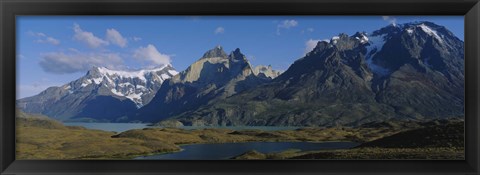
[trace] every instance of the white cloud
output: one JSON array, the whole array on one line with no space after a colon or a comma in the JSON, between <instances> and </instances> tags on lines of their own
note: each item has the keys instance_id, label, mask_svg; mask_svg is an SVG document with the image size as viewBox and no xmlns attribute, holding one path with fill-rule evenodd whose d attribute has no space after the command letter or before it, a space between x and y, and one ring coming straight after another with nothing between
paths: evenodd
<instances>
[{"instance_id":1,"label":"white cloud","mask_svg":"<svg viewBox=\"0 0 480 175\"><path fill-rule=\"evenodd\" d=\"M74 48L68 48L68 51L75 52L75 53L79 53L79 50L78 50Z\"/></svg>"},{"instance_id":2,"label":"white cloud","mask_svg":"<svg viewBox=\"0 0 480 175\"><path fill-rule=\"evenodd\" d=\"M387 21L394 26L396 26L396 20L398 20L394 17L390 16L382 16L382 19L385 21Z\"/></svg>"},{"instance_id":3,"label":"white cloud","mask_svg":"<svg viewBox=\"0 0 480 175\"><path fill-rule=\"evenodd\" d=\"M285 20L281 22L279 22L281 23L277 25L277 35L280 35L280 30L283 29L288 29L294 27L298 25L298 22L295 20Z\"/></svg>"},{"instance_id":4,"label":"white cloud","mask_svg":"<svg viewBox=\"0 0 480 175\"><path fill-rule=\"evenodd\" d=\"M59 45L60 43L60 41L59 40L52 37L47 37L44 39L39 39L34 41L37 43L48 43L54 45Z\"/></svg>"},{"instance_id":5,"label":"white cloud","mask_svg":"<svg viewBox=\"0 0 480 175\"><path fill-rule=\"evenodd\" d=\"M312 33L314 30L314 28L308 28L306 29L301 31L302 34L307 33Z\"/></svg>"},{"instance_id":6,"label":"white cloud","mask_svg":"<svg viewBox=\"0 0 480 175\"><path fill-rule=\"evenodd\" d=\"M170 64L171 60L170 56L165 54L160 53L155 46L154 46L150 44L145 47L140 47L134 51L133 57L136 59L143 61L146 61L152 64L159 65L165 65Z\"/></svg>"},{"instance_id":7,"label":"white cloud","mask_svg":"<svg viewBox=\"0 0 480 175\"><path fill-rule=\"evenodd\" d=\"M305 47L304 54L306 54L312 51L317 45L319 41L320 41L322 40L309 39L309 40L305 42Z\"/></svg>"},{"instance_id":8,"label":"white cloud","mask_svg":"<svg viewBox=\"0 0 480 175\"><path fill-rule=\"evenodd\" d=\"M75 23L73 29L75 33L74 35L74 39L84 43L88 45L91 48L97 48L105 45L109 45L109 43L108 42L97 37L93 34L93 33L82 30L79 25Z\"/></svg>"},{"instance_id":9,"label":"white cloud","mask_svg":"<svg viewBox=\"0 0 480 175\"><path fill-rule=\"evenodd\" d=\"M138 37L132 37L133 42L134 41L139 41L143 39L139 37Z\"/></svg>"},{"instance_id":10,"label":"white cloud","mask_svg":"<svg viewBox=\"0 0 480 175\"><path fill-rule=\"evenodd\" d=\"M73 52L69 53L57 52L52 52L50 53L42 54L42 58L41 58L39 63L42 69L46 72L56 74L66 74L71 73L82 72L88 70L93 66L102 66L110 68L119 68L123 67L123 60L118 54L114 53L87 53Z\"/></svg>"},{"instance_id":11,"label":"white cloud","mask_svg":"<svg viewBox=\"0 0 480 175\"><path fill-rule=\"evenodd\" d=\"M46 34L39 32L28 31L27 34L31 36L40 37L46 37Z\"/></svg>"},{"instance_id":12,"label":"white cloud","mask_svg":"<svg viewBox=\"0 0 480 175\"><path fill-rule=\"evenodd\" d=\"M298 24L299 23L295 20L285 20L281 22L278 26L278 27L282 28L286 28L286 29L297 26Z\"/></svg>"},{"instance_id":13,"label":"white cloud","mask_svg":"<svg viewBox=\"0 0 480 175\"><path fill-rule=\"evenodd\" d=\"M44 33L39 32L35 32L29 31L28 33L29 35L34 37L38 39L34 40L35 43L45 43L55 45L59 45L61 41L53 37L49 36Z\"/></svg>"},{"instance_id":14,"label":"white cloud","mask_svg":"<svg viewBox=\"0 0 480 175\"><path fill-rule=\"evenodd\" d=\"M117 30L113 29L107 29L106 34L106 38L109 42L114 44L122 48L126 47L127 43L127 39L124 38Z\"/></svg>"},{"instance_id":15,"label":"white cloud","mask_svg":"<svg viewBox=\"0 0 480 175\"><path fill-rule=\"evenodd\" d=\"M222 27L217 27L214 32L214 34L223 34L225 31L226 30Z\"/></svg>"}]
</instances>

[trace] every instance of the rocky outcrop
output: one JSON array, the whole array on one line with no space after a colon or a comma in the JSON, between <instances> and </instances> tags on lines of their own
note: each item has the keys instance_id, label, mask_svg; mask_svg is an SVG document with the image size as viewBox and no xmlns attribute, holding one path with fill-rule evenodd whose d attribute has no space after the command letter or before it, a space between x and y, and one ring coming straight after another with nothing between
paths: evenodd
<instances>
[{"instance_id":1,"label":"rocky outcrop","mask_svg":"<svg viewBox=\"0 0 480 175\"><path fill-rule=\"evenodd\" d=\"M206 52L199 60L192 64L185 70L165 82L158 91L152 101L147 105L138 110L136 114L128 117L132 119L144 121L154 122L168 118L191 110L195 110L204 105L210 104L222 99L229 97L262 84L271 80L256 76L249 62L239 49L232 51L228 56L220 45Z\"/></svg>"}]
</instances>

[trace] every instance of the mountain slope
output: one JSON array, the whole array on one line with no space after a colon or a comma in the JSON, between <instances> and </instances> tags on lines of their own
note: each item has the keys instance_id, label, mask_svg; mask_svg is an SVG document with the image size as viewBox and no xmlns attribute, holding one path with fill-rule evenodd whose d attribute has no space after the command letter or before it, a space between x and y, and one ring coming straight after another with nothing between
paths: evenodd
<instances>
[{"instance_id":1,"label":"mountain slope","mask_svg":"<svg viewBox=\"0 0 480 175\"><path fill-rule=\"evenodd\" d=\"M85 119L103 121L121 121L121 117L132 111L150 102L156 92L164 81L178 73L169 65L161 67L147 70L125 71L112 70L102 67L94 67L88 71L86 75L74 81L59 87L51 87L37 95L17 100L17 105L21 110L31 113L40 113L59 120L76 120Z\"/></svg>"},{"instance_id":2,"label":"mountain slope","mask_svg":"<svg viewBox=\"0 0 480 175\"><path fill-rule=\"evenodd\" d=\"M425 117L429 118L455 116L463 114L464 96L464 47L463 42L457 38L444 27L428 22L419 22L406 24L396 28L398 31L384 42L383 49L377 52L371 58L375 64L384 67L388 72L386 76L377 78L375 83L377 92L377 98L379 102L387 104L395 108L396 114L413 118L421 118ZM374 34L382 35L383 30Z\"/></svg>"},{"instance_id":3,"label":"mountain slope","mask_svg":"<svg viewBox=\"0 0 480 175\"><path fill-rule=\"evenodd\" d=\"M189 110L193 110L203 105L215 102L220 99L224 99L238 93L254 87L265 82L270 81L270 79L258 77L255 75L250 64L244 55L237 49L228 55L224 52L222 47L218 46L204 53L201 58L191 65L184 71L166 81L162 85L151 102L147 105L143 107L135 114L130 118L140 119L143 121L158 121Z\"/></svg>"},{"instance_id":4,"label":"mountain slope","mask_svg":"<svg viewBox=\"0 0 480 175\"><path fill-rule=\"evenodd\" d=\"M226 99L203 107L195 111L190 111L174 117L169 121L178 121L185 125L229 125L310 126L354 125L393 118L406 119L410 118L421 119L456 117L463 115L464 85L464 77L463 42L445 28L429 22L414 22L395 26L391 25L376 31L369 35L365 33L357 33L351 36L344 34L332 37L330 42L320 41L316 47L308 54L291 65L287 70L271 82L235 95Z\"/></svg>"}]
</instances>

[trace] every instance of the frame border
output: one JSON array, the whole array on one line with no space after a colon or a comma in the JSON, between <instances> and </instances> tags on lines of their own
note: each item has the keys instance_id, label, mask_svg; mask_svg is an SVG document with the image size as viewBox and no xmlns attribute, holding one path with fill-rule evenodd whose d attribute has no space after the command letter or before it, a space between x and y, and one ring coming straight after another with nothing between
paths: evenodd
<instances>
[{"instance_id":1,"label":"frame border","mask_svg":"<svg viewBox=\"0 0 480 175\"><path fill-rule=\"evenodd\" d=\"M480 170L479 121L478 116L479 112L480 92L478 84L480 80L480 53L479 49L480 43L480 3L476 0L330 0L227 0L207 0L203 1L189 0L99 0L0 0L0 36L1 40L0 49L0 174L159 174L320 174L469 174L479 174ZM465 16L465 108L465 136L466 140L465 145L466 156L465 160L436 160L326 160L258 160L240 161L236 160L216 161L194 161L184 160L180 161L130 160L15 160L15 118L16 66L15 19L16 15L461 15Z\"/></svg>"}]
</instances>

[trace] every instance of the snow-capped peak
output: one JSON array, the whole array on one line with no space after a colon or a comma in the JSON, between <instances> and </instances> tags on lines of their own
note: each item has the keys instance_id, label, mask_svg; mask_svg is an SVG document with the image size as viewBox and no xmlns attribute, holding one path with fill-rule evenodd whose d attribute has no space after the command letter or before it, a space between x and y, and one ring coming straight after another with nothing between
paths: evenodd
<instances>
[{"instance_id":1,"label":"snow-capped peak","mask_svg":"<svg viewBox=\"0 0 480 175\"><path fill-rule=\"evenodd\" d=\"M423 23L417 26L420 27L423 31L429 35L435 37L441 44L443 41L443 39L438 35L436 30L434 30Z\"/></svg>"},{"instance_id":2,"label":"snow-capped peak","mask_svg":"<svg viewBox=\"0 0 480 175\"><path fill-rule=\"evenodd\" d=\"M331 43L334 44L336 44L340 38L339 36L333 36L331 39Z\"/></svg>"},{"instance_id":3,"label":"snow-capped peak","mask_svg":"<svg viewBox=\"0 0 480 175\"><path fill-rule=\"evenodd\" d=\"M446 37L442 34L443 33L436 30L440 29L441 30L441 32L443 27L427 21L415 21L417 22L413 22L402 24L401 27L402 30L407 32L410 35L414 34L416 32L422 32L422 31L428 35L434 37L439 43L443 43L444 41L444 37ZM448 33L448 31L446 35L450 35Z\"/></svg>"},{"instance_id":4,"label":"snow-capped peak","mask_svg":"<svg viewBox=\"0 0 480 175\"><path fill-rule=\"evenodd\" d=\"M147 81L146 75L151 74L151 73L161 71L167 68L167 67L171 67L171 65L165 65L163 66L151 69L130 70L115 70L109 69L105 67L97 67L92 69L97 69L100 74L101 75L96 75L101 77L105 76L109 76L109 77L113 76L117 76L121 78L133 78L131 79L137 78L143 81ZM169 70L169 73L172 74L177 75L175 74L179 73L172 69L173 70Z\"/></svg>"},{"instance_id":5,"label":"snow-capped peak","mask_svg":"<svg viewBox=\"0 0 480 175\"><path fill-rule=\"evenodd\" d=\"M135 103L138 108L149 102L160 86L164 81L178 74L171 65L166 65L150 69L130 70L115 70L104 67L94 67L83 77L69 84L73 86L71 90L72 93L85 88L104 89L102 92L110 92L112 96L129 99Z\"/></svg>"},{"instance_id":6,"label":"snow-capped peak","mask_svg":"<svg viewBox=\"0 0 480 175\"><path fill-rule=\"evenodd\" d=\"M359 40L361 44L364 44L369 42L369 39L365 33L358 33L354 35L355 39Z\"/></svg>"},{"instance_id":7,"label":"snow-capped peak","mask_svg":"<svg viewBox=\"0 0 480 175\"><path fill-rule=\"evenodd\" d=\"M414 37L418 40L422 38L425 39L425 37L431 37L439 43L444 46L448 43L446 40L451 39L455 39L453 34L442 26L437 25L434 23L426 21L417 21L415 22L401 24L394 26L390 25L375 31L374 31L372 35L368 35L368 45L366 45L367 52L365 56L366 58L366 62L370 69L375 73L381 75L389 74L389 70L382 67L378 65L374 64L373 58L377 53L381 51L385 43L392 38L399 37L407 33L410 37ZM361 35L356 35L359 40Z\"/></svg>"}]
</instances>

